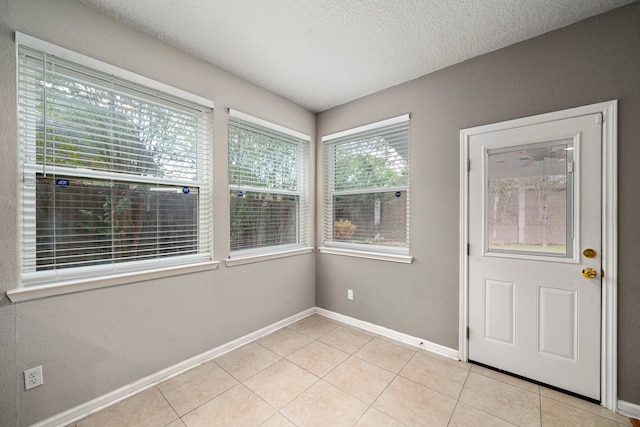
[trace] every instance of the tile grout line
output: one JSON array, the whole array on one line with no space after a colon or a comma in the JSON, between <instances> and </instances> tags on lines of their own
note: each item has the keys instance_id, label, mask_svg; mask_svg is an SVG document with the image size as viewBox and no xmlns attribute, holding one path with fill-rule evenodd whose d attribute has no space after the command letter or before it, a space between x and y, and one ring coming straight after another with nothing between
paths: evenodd
<instances>
[{"instance_id":1,"label":"tile grout line","mask_svg":"<svg viewBox=\"0 0 640 427\"><path fill-rule=\"evenodd\" d=\"M390 386L396 379L399 376L396 373L392 380L388 383L376 398L374 401L370 406L370 408L373 408L376 402L380 399L380 398L387 390ZM405 424L401 422L391 415L379 409L375 408L373 409L375 409L395 420L399 422L404 425Z\"/></svg>"},{"instance_id":2,"label":"tile grout line","mask_svg":"<svg viewBox=\"0 0 640 427\"><path fill-rule=\"evenodd\" d=\"M154 386L163 398L165 401L172 409L177 416L179 418L176 418L181 420L181 418L182 418L175 407L174 407L157 385L155 386ZM165 425L168 425L176 421L177 420L173 420L173 421Z\"/></svg>"},{"instance_id":3,"label":"tile grout line","mask_svg":"<svg viewBox=\"0 0 640 427\"><path fill-rule=\"evenodd\" d=\"M487 411L483 408L474 405L474 404L467 402L460 402L471 407L477 410L515 426L518 426L514 422L506 419L499 415ZM486 376L481 373L473 371L472 372L470 368L469 374L473 373L488 379L510 387L516 388L524 392L532 394L537 394L530 391L508 383L499 380L491 377ZM539 422L542 422L541 418ZM540 397L539 392L538 395ZM465 383L466 386L466 380ZM462 396L462 390L461 393Z\"/></svg>"},{"instance_id":4,"label":"tile grout line","mask_svg":"<svg viewBox=\"0 0 640 427\"><path fill-rule=\"evenodd\" d=\"M318 376L302 367L287 359L290 362L313 375L318 377L318 380L311 386L307 388L307 390L319 382L323 381L330 385L347 394L352 397L356 398L358 401L363 401L352 395L346 391L324 379L327 376L336 369L343 364L353 356L353 354L349 354L338 348L326 343L320 341L320 337L321 338L327 335L337 329L336 328L319 337L314 339L315 340L306 345L309 345L314 342L314 341L328 346L332 348L344 352L349 356L322 376ZM302 393L295 397L299 397ZM290 404L296 398L291 401Z\"/></svg>"},{"instance_id":5,"label":"tile grout line","mask_svg":"<svg viewBox=\"0 0 640 427\"><path fill-rule=\"evenodd\" d=\"M391 385L400 375L400 373L409 362L411 360L417 355L417 350L412 357L399 369L397 373L392 372L369 361L360 358L354 354L353 356L361 360L370 364L393 374L394 376L384 388L378 395L375 400L371 403L363 415L359 418L358 422L366 413L366 412L372 408L382 413L401 424L406 425L402 422L393 416L381 410L373 407L375 404ZM377 333L369 342L379 336ZM397 347L404 348L399 346Z\"/></svg>"},{"instance_id":6,"label":"tile grout line","mask_svg":"<svg viewBox=\"0 0 640 427\"><path fill-rule=\"evenodd\" d=\"M595 412L585 407L581 407L560 399L549 396L544 395L540 392L540 399L544 398L569 407L575 410L583 412L587 414L601 418L608 421L611 421L619 425L623 426L627 425L621 423L613 418L602 415ZM576 397L571 396L562 394L562 396L573 398L590 405L594 405L598 408L602 408L602 406L598 406L594 403L583 401ZM623 417L625 416L615 412L610 412Z\"/></svg>"},{"instance_id":7,"label":"tile grout line","mask_svg":"<svg viewBox=\"0 0 640 427\"><path fill-rule=\"evenodd\" d=\"M502 372L485 368L484 369L503 375L507 378L513 379L537 386L537 391L532 391L519 385L508 382L504 380L487 375L481 371L472 370L475 365L484 368L480 365L472 364L471 372L482 376L533 394L538 394L540 398L540 407L542 412L542 402L543 398L549 399L572 408L606 420L612 421L618 424L622 424L612 417L598 413L597 409L603 409L603 407L589 401L581 399L577 397L557 391L531 381L507 374L503 374ZM559 397L563 397L567 400L553 396L545 395L542 389L557 393ZM619 415L618 413L606 410L609 413ZM582 406L578 403L584 403L587 406Z\"/></svg>"},{"instance_id":8,"label":"tile grout line","mask_svg":"<svg viewBox=\"0 0 640 427\"><path fill-rule=\"evenodd\" d=\"M345 362L344 361L340 363L335 367L333 368L323 376L319 376L303 367L288 359L288 356L315 342L320 343L341 351L343 351L321 341L320 338L327 335L337 329L339 325L335 328L315 338L309 335L288 326L286 327L298 333L311 339L311 341L286 356L282 356L267 348L263 344L257 343L266 349L281 357L281 359L274 363L274 364L284 360L312 375L317 378L314 382L284 405L281 409L275 408L259 396L252 390L242 382L242 384L265 403L276 411L275 413L280 415L293 424L297 426L294 421L289 418L284 414L280 412L312 387L322 381L324 377L334 370L338 366ZM264 421L261 425L264 425L273 415ZM250 377L252 378L265 370L263 370ZM325 380L324 381L333 386L333 384L329 383ZM344 360L348 360L351 355ZM246 382L251 378L247 378ZM343 389L342 391L346 393Z\"/></svg>"},{"instance_id":9,"label":"tile grout line","mask_svg":"<svg viewBox=\"0 0 640 427\"><path fill-rule=\"evenodd\" d=\"M213 363L220 369L232 378L236 383L227 389L218 394L214 396L210 399L195 407L182 415L178 415L180 419L186 427L186 422L182 419L184 417L200 408L218 398L234 388L238 385L242 383L229 372L221 366L215 362L215 359L211 359L213 360L205 363ZM165 399L168 400L161 391L158 386L156 386ZM170 402L169 403L177 414L177 411ZM196 367L191 369L196 369Z\"/></svg>"},{"instance_id":10,"label":"tile grout line","mask_svg":"<svg viewBox=\"0 0 640 427\"><path fill-rule=\"evenodd\" d=\"M538 386L538 405L540 405L540 427L541 427L544 425L544 421L542 417L542 393L540 393L540 386Z\"/></svg>"},{"instance_id":11,"label":"tile grout line","mask_svg":"<svg viewBox=\"0 0 640 427\"><path fill-rule=\"evenodd\" d=\"M540 427L544 426L543 425L543 414L542 401L542 397L540 393L540 389L538 386L538 399L539 407Z\"/></svg>"},{"instance_id":12,"label":"tile grout line","mask_svg":"<svg viewBox=\"0 0 640 427\"><path fill-rule=\"evenodd\" d=\"M329 375L339 367L346 363L349 359L353 358L390 373L397 375L390 371L371 362L356 356L356 353L376 338L378 334L371 336L366 334L362 334L369 337L369 339L354 351L344 360L324 375L321 379L340 390L348 395L365 404L367 407L363 413L358 418L353 425L354 426L366 415L369 410L374 409L373 405L386 389L395 377L385 387L371 403L366 402L356 396L336 385L323 378ZM334 348L341 351L345 351L330 344L319 341ZM360 333L354 328L353 330ZM330 333L323 335L324 336L328 335ZM391 418L395 420L392 416ZM391 416L386 414L384 415Z\"/></svg>"},{"instance_id":13,"label":"tile grout line","mask_svg":"<svg viewBox=\"0 0 640 427\"><path fill-rule=\"evenodd\" d=\"M370 338L352 353L347 353L343 350L325 342L321 341L321 338L326 336L338 329L341 325L338 324L337 327L326 333L321 335L316 338L310 336L300 331L295 331L315 340L310 343L306 344L309 345L315 341L328 346L339 351L346 353L349 356L322 376L318 378L314 385L321 381L323 381L355 399L367 405L367 407L364 412L360 415L353 425L356 425L373 406L378 399L395 379L399 374L390 371L371 362L361 358L355 355L357 352L380 335L376 334L372 336L366 334ZM364 401L338 386L333 384L325 379L328 375L340 366L347 362L352 357L362 361L390 373L394 374L394 378L385 387L378 395L374 401L370 404ZM387 413L384 414L399 422L401 422ZM401 369L401 371L408 362L407 360ZM409 360L416 356L417 350L412 357ZM285 415L285 418L293 423L293 421L289 420ZM294 398L289 404L295 400ZM359 332L356 328L353 329ZM309 373L314 374L304 369ZM296 398L300 396L301 392ZM290 362L295 364L294 362L290 361Z\"/></svg>"},{"instance_id":14,"label":"tile grout line","mask_svg":"<svg viewBox=\"0 0 640 427\"><path fill-rule=\"evenodd\" d=\"M261 370L257 372L248 378L243 381L240 381L229 372L225 371L228 374L238 382L233 388L237 386L237 385L241 385L245 388L252 394L264 403L275 411L275 412L259 425L261 426L268 422L274 415L279 414L289 421L295 425L295 423L280 412L282 410L276 408L251 389L245 382L248 381L266 370L280 361L285 360L290 363L294 363L274 351L266 347L255 340L256 341L252 341L257 344L264 349L278 356L279 358L278 360ZM282 409L287 406L294 400L316 383L318 382L316 380L314 383L287 403ZM220 368L224 370L224 368L220 366ZM299 367L303 370L305 368ZM219 396L223 394L222 392ZM226 390L228 391L232 389Z\"/></svg>"},{"instance_id":15,"label":"tile grout line","mask_svg":"<svg viewBox=\"0 0 640 427\"><path fill-rule=\"evenodd\" d=\"M462 388L461 388L457 398L452 412L449 418L447 425L448 426L450 425L454 415L459 403L461 403L460 398L468 380L471 372L471 368L468 369L463 385L462 383Z\"/></svg>"}]
</instances>

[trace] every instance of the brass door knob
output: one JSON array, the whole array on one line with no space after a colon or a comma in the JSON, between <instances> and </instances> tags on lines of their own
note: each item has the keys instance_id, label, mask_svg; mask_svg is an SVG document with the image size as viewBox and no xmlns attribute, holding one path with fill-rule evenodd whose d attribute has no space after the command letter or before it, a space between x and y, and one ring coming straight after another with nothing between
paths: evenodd
<instances>
[{"instance_id":1,"label":"brass door knob","mask_svg":"<svg viewBox=\"0 0 640 427\"><path fill-rule=\"evenodd\" d=\"M595 269L587 267L582 270L582 276L588 279L592 279L596 277L597 277L597 272Z\"/></svg>"}]
</instances>

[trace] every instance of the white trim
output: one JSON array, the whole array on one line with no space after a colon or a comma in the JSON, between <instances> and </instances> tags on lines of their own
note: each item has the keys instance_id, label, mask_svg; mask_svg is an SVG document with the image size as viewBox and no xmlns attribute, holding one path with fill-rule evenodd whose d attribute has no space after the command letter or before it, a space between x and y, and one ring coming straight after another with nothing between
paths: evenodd
<instances>
[{"instance_id":1,"label":"white trim","mask_svg":"<svg viewBox=\"0 0 640 427\"><path fill-rule=\"evenodd\" d=\"M352 326L357 327L400 342L459 361L459 356L458 351L432 342L377 325L317 307L316 313L331 319L339 321Z\"/></svg>"},{"instance_id":2,"label":"white trim","mask_svg":"<svg viewBox=\"0 0 640 427\"><path fill-rule=\"evenodd\" d=\"M322 137L322 142L325 142L371 130L384 127L406 122L410 120L410 114L405 114L400 116L399 116L376 122L354 128L338 132L328 135Z\"/></svg>"},{"instance_id":3,"label":"white trim","mask_svg":"<svg viewBox=\"0 0 640 427\"><path fill-rule=\"evenodd\" d=\"M157 81L152 79L107 63L101 61L53 44L19 32L15 32L15 42L20 45L27 46L77 63L151 88L201 105L210 108L214 108L214 102L208 99Z\"/></svg>"},{"instance_id":4,"label":"white trim","mask_svg":"<svg viewBox=\"0 0 640 427\"><path fill-rule=\"evenodd\" d=\"M304 193L300 191L295 191L280 189L267 189L263 187L259 187L247 185L229 184L229 191L237 194L237 191L249 192L262 193L268 192L269 194L273 194L290 195L299 196Z\"/></svg>"},{"instance_id":5,"label":"white trim","mask_svg":"<svg viewBox=\"0 0 640 427\"><path fill-rule=\"evenodd\" d=\"M460 237L459 266L460 270L459 305L459 346L460 360L468 361L468 340L465 335L468 324L468 258L467 254L468 234L468 177L467 162L469 157L468 146L471 135L477 135L491 132L597 113L602 113L604 118L602 140L603 189L602 198L602 265L605 275L602 279L601 396L601 405L615 412L617 403L617 261L617 100L604 102L550 113L460 130Z\"/></svg>"},{"instance_id":6,"label":"white trim","mask_svg":"<svg viewBox=\"0 0 640 427\"><path fill-rule=\"evenodd\" d=\"M367 194L388 193L400 191L407 191L411 188L408 183L407 185L403 186L376 187L356 189L349 189L331 192L333 196L350 195Z\"/></svg>"},{"instance_id":7,"label":"white trim","mask_svg":"<svg viewBox=\"0 0 640 427\"><path fill-rule=\"evenodd\" d=\"M308 135L288 128L268 121L233 109L229 109L229 116L258 125L290 136L310 142L312 138Z\"/></svg>"},{"instance_id":8,"label":"white trim","mask_svg":"<svg viewBox=\"0 0 640 427\"><path fill-rule=\"evenodd\" d=\"M598 104L603 115L602 178L603 182L602 189L602 267L605 273L602 279L602 306L601 321L602 325L601 393L601 404L607 408L615 411L617 403L617 296L618 283L617 266L618 257L617 250L618 246L617 213L618 206L617 197L618 192L617 185L617 99L606 103Z\"/></svg>"},{"instance_id":9,"label":"white trim","mask_svg":"<svg viewBox=\"0 0 640 427\"><path fill-rule=\"evenodd\" d=\"M468 137L464 131L460 131L460 203L459 201L460 208L459 233L460 237L459 250L459 283L459 342L458 347L460 360L464 361L468 361L468 339L467 335L468 321L468 224L468 177L469 173L468 168L469 150L467 141Z\"/></svg>"},{"instance_id":10,"label":"white trim","mask_svg":"<svg viewBox=\"0 0 640 427\"><path fill-rule=\"evenodd\" d=\"M168 180L164 178L115 172L117 173L85 168L79 168L63 166L47 165L25 162L23 170L26 174L34 174L42 172L45 167L47 174L68 178L69 177L75 177L87 179L101 179L128 182L156 184L173 188L186 186L199 188L206 186L206 182L201 180L191 179L172 178Z\"/></svg>"},{"instance_id":11,"label":"white trim","mask_svg":"<svg viewBox=\"0 0 640 427\"><path fill-rule=\"evenodd\" d=\"M618 400L618 412L619 414L627 417L640 418L640 405L628 402L622 400Z\"/></svg>"},{"instance_id":12,"label":"white trim","mask_svg":"<svg viewBox=\"0 0 640 427\"><path fill-rule=\"evenodd\" d=\"M219 261L210 261L187 265L174 266L138 272L115 274L97 278L70 280L49 285L32 286L10 290L6 292L7 297L14 303L53 296L114 286L155 279L181 275L210 270L218 269Z\"/></svg>"},{"instance_id":13,"label":"white trim","mask_svg":"<svg viewBox=\"0 0 640 427\"><path fill-rule=\"evenodd\" d=\"M232 341L183 361L110 392L70 409L43 420L32 425L32 427L49 427L66 425L74 422L143 391L171 378L258 339L315 313L317 309L313 307Z\"/></svg>"},{"instance_id":14,"label":"white trim","mask_svg":"<svg viewBox=\"0 0 640 427\"><path fill-rule=\"evenodd\" d=\"M347 256L361 258L384 261L394 262L407 264L411 264L413 260L413 256L388 253L374 252L340 248L330 247L319 247L318 249L320 253L327 254Z\"/></svg>"},{"instance_id":15,"label":"white trim","mask_svg":"<svg viewBox=\"0 0 640 427\"><path fill-rule=\"evenodd\" d=\"M232 256L224 261L226 266L230 267L265 261L293 256L310 253L314 251L314 248L310 247L303 248L300 248L289 250L241 256Z\"/></svg>"},{"instance_id":16,"label":"white trim","mask_svg":"<svg viewBox=\"0 0 640 427\"><path fill-rule=\"evenodd\" d=\"M357 243L346 241L328 240L324 242L324 246L328 249L340 249L359 252L396 255L405 256L409 256L410 252L409 247L387 246L376 244Z\"/></svg>"}]
</instances>

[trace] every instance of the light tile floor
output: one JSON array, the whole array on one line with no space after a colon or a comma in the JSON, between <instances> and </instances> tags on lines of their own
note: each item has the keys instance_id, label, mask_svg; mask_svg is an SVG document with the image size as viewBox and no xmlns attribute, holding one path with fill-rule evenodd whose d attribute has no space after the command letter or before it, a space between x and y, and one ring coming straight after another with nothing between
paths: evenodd
<instances>
[{"instance_id":1,"label":"light tile floor","mask_svg":"<svg viewBox=\"0 0 640 427\"><path fill-rule=\"evenodd\" d=\"M323 426L543 426L630 426L628 419L591 403L471 364L451 360L317 315L313 315L138 394L75 423L72 427L147 426L190 427L203 426Z\"/></svg>"}]
</instances>

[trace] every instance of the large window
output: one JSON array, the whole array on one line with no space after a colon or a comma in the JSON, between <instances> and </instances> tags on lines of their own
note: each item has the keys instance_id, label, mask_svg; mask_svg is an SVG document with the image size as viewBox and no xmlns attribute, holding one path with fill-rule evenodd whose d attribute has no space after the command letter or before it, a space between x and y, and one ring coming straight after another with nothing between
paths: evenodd
<instances>
[{"instance_id":1,"label":"large window","mask_svg":"<svg viewBox=\"0 0 640 427\"><path fill-rule=\"evenodd\" d=\"M309 136L275 125L254 117L232 110L230 114L228 135L230 218L230 249L232 257L291 249L307 246L309 230L308 219L308 176Z\"/></svg>"},{"instance_id":2,"label":"large window","mask_svg":"<svg viewBox=\"0 0 640 427\"><path fill-rule=\"evenodd\" d=\"M211 182L212 108L195 103L20 44L18 50L19 142L20 146L22 285L45 284L73 279L97 277L130 271L142 271L174 265L187 265L211 260Z\"/></svg>"},{"instance_id":3,"label":"large window","mask_svg":"<svg viewBox=\"0 0 640 427\"><path fill-rule=\"evenodd\" d=\"M324 187L325 191L324 218L324 246L388 253L409 254L409 116L402 116L355 129L324 137Z\"/></svg>"}]
</instances>

